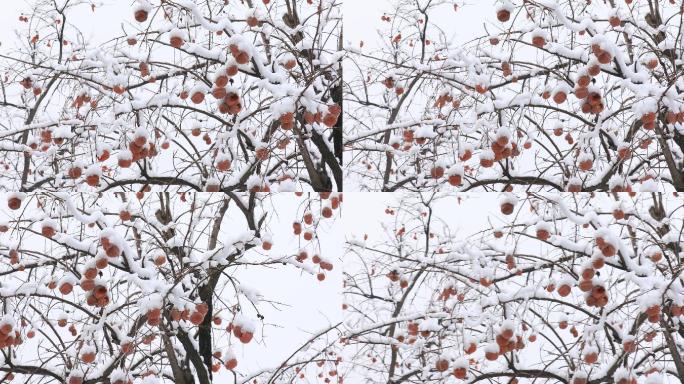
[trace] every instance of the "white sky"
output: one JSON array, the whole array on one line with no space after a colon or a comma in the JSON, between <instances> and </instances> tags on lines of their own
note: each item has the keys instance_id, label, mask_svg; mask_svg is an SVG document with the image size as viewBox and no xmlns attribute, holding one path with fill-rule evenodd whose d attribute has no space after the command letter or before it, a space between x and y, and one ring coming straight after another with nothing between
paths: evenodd
<instances>
[{"instance_id":1,"label":"white sky","mask_svg":"<svg viewBox=\"0 0 684 384\"><path fill-rule=\"evenodd\" d=\"M122 24L126 25L135 23L130 5L132 1L94 0L97 5L94 13L88 3L80 4L72 13L68 14L68 22L77 25L86 38L90 38L92 44L97 44L107 40L113 36L122 35ZM36 1L12 0L3 2L0 14L0 41L2 45L0 50L4 51L15 46L11 40L15 39L14 31L18 29L25 30L26 24L18 21L21 12L30 17L31 8L30 4ZM127 33L133 32L133 28L126 28ZM58 1L63 4L64 0Z\"/></svg>"},{"instance_id":2,"label":"white sky","mask_svg":"<svg viewBox=\"0 0 684 384\"><path fill-rule=\"evenodd\" d=\"M490 226L488 220L491 213L499 212L498 193L466 193L456 194L438 201L433 207L434 211L448 224L454 234L458 234L461 239ZM345 205L343 225L348 238L355 236L359 238L366 234L377 236L367 240L372 244L382 238L382 230L380 224L386 217L384 210L389 205L396 205L401 193L368 193L346 192L344 196L345 200ZM456 201L459 195L463 200L461 204ZM497 222L492 225L497 226Z\"/></svg>"},{"instance_id":3,"label":"white sky","mask_svg":"<svg viewBox=\"0 0 684 384\"><path fill-rule=\"evenodd\" d=\"M495 21L495 0L455 0L459 5L458 12L453 11L453 4L445 4L439 7L439 12L430 13L430 19L448 33L452 33L454 43L464 42L470 40L480 32L484 31L483 24ZM380 19L384 12L391 10L397 0L343 0L344 33L345 41L350 42L357 47L360 40L364 41L366 47L373 47L373 39L377 38L377 30L380 26L384 26ZM426 0L420 0L422 4Z\"/></svg>"}]
</instances>

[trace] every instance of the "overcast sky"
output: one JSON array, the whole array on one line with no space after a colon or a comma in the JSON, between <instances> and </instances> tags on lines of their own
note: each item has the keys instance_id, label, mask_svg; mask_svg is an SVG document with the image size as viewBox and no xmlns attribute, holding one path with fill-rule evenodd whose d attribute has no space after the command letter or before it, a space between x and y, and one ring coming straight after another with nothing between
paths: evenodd
<instances>
[{"instance_id":1,"label":"overcast sky","mask_svg":"<svg viewBox=\"0 0 684 384\"><path fill-rule=\"evenodd\" d=\"M459 4L458 11L453 11L453 4L445 4L439 7L439 12L430 13L430 19L452 36L454 43L466 42L483 31L485 23L491 23L495 18L495 0L457 0L453 2ZM373 40L377 38L377 30L381 25L381 16L391 9L396 0L343 0L344 34L345 40L358 47L359 40L363 40L365 47L374 47Z\"/></svg>"}]
</instances>

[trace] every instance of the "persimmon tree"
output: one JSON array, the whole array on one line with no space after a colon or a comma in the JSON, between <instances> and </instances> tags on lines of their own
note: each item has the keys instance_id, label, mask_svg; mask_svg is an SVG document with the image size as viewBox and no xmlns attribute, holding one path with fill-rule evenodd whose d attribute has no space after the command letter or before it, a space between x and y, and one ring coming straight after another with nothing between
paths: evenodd
<instances>
[{"instance_id":1,"label":"persimmon tree","mask_svg":"<svg viewBox=\"0 0 684 384\"><path fill-rule=\"evenodd\" d=\"M286 284L293 278L306 280L312 289L332 282L325 279L338 264L338 257L330 257L332 247L319 239L336 228L342 194L273 196L259 193L155 193L138 198L124 193L97 195L41 192L28 195L12 193L2 197L4 207L0 212L0 297L3 305L0 320L0 382L85 384L178 383L186 384L323 382L337 371L340 322L331 313L322 329L308 329L300 345L271 346L273 355L282 355L282 362L272 367L249 363L263 358L249 354L248 344L268 344L271 326L283 327L278 318L264 318L267 307L278 313L299 298L289 297L290 302L280 302L261 294L264 284ZM270 282L260 278L267 270L280 272ZM288 244L279 248L276 241Z\"/></svg>"},{"instance_id":2,"label":"persimmon tree","mask_svg":"<svg viewBox=\"0 0 684 384\"><path fill-rule=\"evenodd\" d=\"M682 23L684 4L679 0L656 1L646 0L502 0L477 2L473 5L488 10L486 20L473 20L459 16L462 9L471 5L441 0L398 0L378 21L378 36L348 43L349 59L345 67L345 97L347 120L345 129L346 175L359 189L391 191L401 189L449 189L485 191L521 190L544 191L631 191L684 190L684 96Z\"/></svg>"},{"instance_id":3,"label":"persimmon tree","mask_svg":"<svg viewBox=\"0 0 684 384\"><path fill-rule=\"evenodd\" d=\"M684 383L684 332L682 328L684 293L682 274L684 207L682 198L659 194L630 195L626 193L502 195L499 200L489 198L490 206L470 207L480 212L491 211L480 223L450 217L449 208L475 203L470 196L429 192L402 195L400 202L388 204L382 226L376 233L355 233L349 240L345 263L346 355L346 377L368 377L367 383L620 383Z\"/></svg>"},{"instance_id":4,"label":"persimmon tree","mask_svg":"<svg viewBox=\"0 0 684 384\"><path fill-rule=\"evenodd\" d=\"M71 189L89 192L113 190L137 191L148 185L173 185L196 191L270 191L272 186L281 191L307 190L342 191L341 114L340 12L337 0L260 0L232 1L141 0L111 4L83 0L35 1L18 17L18 39L4 39L0 55L3 126L0 132L0 163L4 169L0 179L5 189L22 191ZM97 42L79 28L89 13L108 12L112 7L128 9L127 15L114 30L96 29Z\"/></svg>"}]
</instances>

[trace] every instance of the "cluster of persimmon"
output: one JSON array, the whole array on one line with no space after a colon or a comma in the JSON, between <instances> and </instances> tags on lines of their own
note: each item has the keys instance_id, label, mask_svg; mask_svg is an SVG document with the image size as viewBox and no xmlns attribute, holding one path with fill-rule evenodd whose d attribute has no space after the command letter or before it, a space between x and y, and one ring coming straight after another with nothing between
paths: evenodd
<instances>
[{"instance_id":1,"label":"cluster of persimmon","mask_svg":"<svg viewBox=\"0 0 684 384\"><path fill-rule=\"evenodd\" d=\"M443 289L440 293L439 298L440 300L445 301L449 300L452 296L456 296L459 301L463 301L465 297L464 293L459 293L456 288L452 285L451 285L444 288Z\"/></svg>"},{"instance_id":2,"label":"cluster of persimmon","mask_svg":"<svg viewBox=\"0 0 684 384\"><path fill-rule=\"evenodd\" d=\"M74 324L70 324L68 328L68 330L73 337L76 337L78 334L78 332L75 325ZM67 319L65 318L62 318L58 319L57 324L60 328L63 328L67 326Z\"/></svg>"},{"instance_id":3,"label":"cluster of persimmon","mask_svg":"<svg viewBox=\"0 0 684 384\"><path fill-rule=\"evenodd\" d=\"M455 166L447 176L447 180L450 185L454 186L458 186L462 185L462 178L463 176L461 171ZM434 164L430 171L430 174L433 179L439 179L445 176L445 169L443 165L439 164Z\"/></svg>"},{"instance_id":4,"label":"cluster of persimmon","mask_svg":"<svg viewBox=\"0 0 684 384\"><path fill-rule=\"evenodd\" d=\"M169 315L173 321L182 321L180 320L188 321L194 325L199 325L203 322L205 317L208 312L208 305L205 303L196 303L192 312L189 308L184 308L180 309L175 307L170 310Z\"/></svg>"},{"instance_id":5,"label":"cluster of persimmon","mask_svg":"<svg viewBox=\"0 0 684 384\"><path fill-rule=\"evenodd\" d=\"M598 114L602 112L604 108L602 97L598 90L589 87L590 80L588 75L581 75L577 81L577 86L575 89L575 96L579 99L583 100L581 108L584 113Z\"/></svg>"},{"instance_id":6,"label":"cluster of persimmon","mask_svg":"<svg viewBox=\"0 0 684 384\"><path fill-rule=\"evenodd\" d=\"M236 89L228 87L229 78L235 76L238 72L238 67L235 65L228 65L223 73L220 73L215 77L211 93L214 98L220 100L218 107L219 112L224 114L235 115L239 113L242 109L242 103L241 98ZM205 99L205 93L206 89L202 87L196 87L190 91L184 90L180 92L179 97L183 100L189 98L195 104L201 104ZM194 128L192 132L193 136L199 136L200 132L199 128ZM205 135L205 141L207 141L208 136Z\"/></svg>"},{"instance_id":7,"label":"cluster of persimmon","mask_svg":"<svg viewBox=\"0 0 684 384\"><path fill-rule=\"evenodd\" d=\"M605 264L602 258L595 259L591 266L587 266L582 270L581 277L578 286L581 291L585 293L585 301L588 306L593 307L604 307L608 302L608 296L605 287L599 282L594 279L595 272L594 268L599 269Z\"/></svg>"},{"instance_id":8,"label":"cluster of persimmon","mask_svg":"<svg viewBox=\"0 0 684 384\"><path fill-rule=\"evenodd\" d=\"M520 153L519 149L516 142L510 140L510 136L506 134L497 133L496 139L492 141L490 147L493 156L488 156L484 153L481 153L480 158L480 165L485 168L489 168L493 166L495 162L497 162L510 157L517 157Z\"/></svg>"},{"instance_id":9,"label":"cluster of persimmon","mask_svg":"<svg viewBox=\"0 0 684 384\"><path fill-rule=\"evenodd\" d=\"M229 92L227 88L228 80L227 74L232 73L232 67L227 67L225 74L219 74L214 81L214 86L210 93L217 99L223 99L219 106L219 111L222 113L236 114L241 108L239 96L236 92ZM201 104L205 99L206 87L198 86L189 91L183 89L178 96L183 100L187 99L189 95L191 101L195 104ZM193 136L199 136L200 131L198 127L192 130ZM238 73L236 69L234 73Z\"/></svg>"},{"instance_id":10,"label":"cluster of persimmon","mask_svg":"<svg viewBox=\"0 0 684 384\"><path fill-rule=\"evenodd\" d=\"M322 358L315 362L316 366L323 369L318 373L317 377L327 384L332 382L331 378L337 377L337 384L344 384L344 376L338 376L337 368L342 360L342 356L335 356L337 355L335 351L328 351L327 354L330 357ZM304 379L305 375L300 367L295 367L294 371L300 379ZM323 368L325 364L332 360L332 367Z\"/></svg>"},{"instance_id":11,"label":"cluster of persimmon","mask_svg":"<svg viewBox=\"0 0 684 384\"><path fill-rule=\"evenodd\" d=\"M106 268L109 264L108 258L116 258L121 254L118 246L111 243L107 237L101 237L101 243L107 256L97 257L93 263L88 264L82 274L82 278L78 285L87 293L86 300L86 304L97 307L104 307L108 305L110 300L108 290L106 286L96 281L98 274L98 270ZM73 290L73 282L64 279L59 285L53 280L48 283L48 289L58 289L61 294L66 295L70 294ZM46 237L50 237L54 236L54 227L49 224L42 226L42 232Z\"/></svg>"},{"instance_id":12,"label":"cluster of persimmon","mask_svg":"<svg viewBox=\"0 0 684 384\"><path fill-rule=\"evenodd\" d=\"M342 194L334 194L327 192L321 192L320 194L323 200L327 199L330 201L330 205L324 206L321 211L321 216L325 218L330 218L333 214L333 210L338 208L342 200ZM318 265L320 269L316 276L319 281L325 280L326 276L324 271L333 271L333 264L329 261L322 258L319 254L314 254L311 259L313 263ZM304 234L304 239L308 241L313 238L313 230L308 230L303 232L302 222L296 220L292 225L294 234L299 235ZM295 261L302 263L307 260L309 256L307 250L303 249L295 256ZM303 221L307 226L312 226L314 221L313 215L310 211L306 211L303 216Z\"/></svg>"},{"instance_id":13,"label":"cluster of persimmon","mask_svg":"<svg viewBox=\"0 0 684 384\"><path fill-rule=\"evenodd\" d=\"M592 52L595 56L597 61L601 64L608 64L612 61L613 57L609 51L603 49L600 44L592 44L591 47ZM594 76L596 75L591 74Z\"/></svg>"},{"instance_id":14,"label":"cluster of persimmon","mask_svg":"<svg viewBox=\"0 0 684 384\"><path fill-rule=\"evenodd\" d=\"M102 308L108 305L110 301L109 294L107 287L101 284L96 284L94 280L87 280L82 282L81 283L81 287L88 292L86 299L86 303L89 305ZM89 286L92 285L92 289L86 289L91 287Z\"/></svg>"},{"instance_id":15,"label":"cluster of persimmon","mask_svg":"<svg viewBox=\"0 0 684 384\"><path fill-rule=\"evenodd\" d=\"M147 311L147 324L151 326L158 326L161 322L161 308L153 308Z\"/></svg>"},{"instance_id":16,"label":"cluster of persimmon","mask_svg":"<svg viewBox=\"0 0 684 384\"><path fill-rule=\"evenodd\" d=\"M258 193L260 192L267 193L271 192L269 182L264 178L260 179L259 183L255 184L249 188L249 192L254 193ZM218 191L219 187L217 183L215 188L213 188L208 183L206 191L207 190L209 192L213 190L214 192ZM256 155L258 159L260 155L258 152ZM267 151L269 150L267 149L263 148Z\"/></svg>"},{"instance_id":17,"label":"cluster of persimmon","mask_svg":"<svg viewBox=\"0 0 684 384\"><path fill-rule=\"evenodd\" d=\"M459 108L460 104L460 100L459 99L455 99L450 93L443 93L438 96L434 104L434 107L441 109L442 108L449 104L454 108Z\"/></svg>"},{"instance_id":18,"label":"cluster of persimmon","mask_svg":"<svg viewBox=\"0 0 684 384\"><path fill-rule=\"evenodd\" d=\"M324 281L326 276L324 271L332 271L333 269L333 264L327 260L323 260L319 255L314 255L312 258L312 262L315 264L319 265L320 270L318 274L317 272L317 277L318 281Z\"/></svg>"},{"instance_id":19,"label":"cluster of persimmon","mask_svg":"<svg viewBox=\"0 0 684 384\"><path fill-rule=\"evenodd\" d=\"M242 105L240 97L238 93L234 91L225 92L225 88L218 88L219 91L214 90L213 95L217 98L223 97L222 101L219 105L219 112L231 115L235 115L239 113L242 109ZM224 89L224 92L219 90ZM225 96L222 95L225 93Z\"/></svg>"},{"instance_id":20,"label":"cluster of persimmon","mask_svg":"<svg viewBox=\"0 0 684 384\"><path fill-rule=\"evenodd\" d=\"M240 47L236 44L230 44L229 47L230 52L234 59L238 64L247 64L251 59L249 53L245 51L240 49Z\"/></svg>"},{"instance_id":21,"label":"cluster of persimmon","mask_svg":"<svg viewBox=\"0 0 684 384\"><path fill-rule=\"evenodd\" d=\"M600 285L593 285L589 293L585 299L587 305L591 307L604 307L608 302L608 297L607 292L604 286Z\"/></svg>"},{"instance_id":22,"label":"cluster of persimmon","mask_svg":"<svg viewBox=\"0 0 684 384\"><path fill-rule=\"evenodd\" d=\"M338 104L334 103L327 106L327 110L325 114L323 114L319 111L313 112L306 110L303 115L303 117L307 124L319 123L323 123L326 127L331 128L336 124L342 111L341 107ZM288 128L282 127L286 130Z\"/></svg>"},{"instance_id":23,"label":"cluster of persimmon","mask_svg":"<svg viewBox=\"0 0 684 384\"><path fill-rule=\"evenodd\" d=\"M22 79L20 82L23 88L28 89L32 89L33 94L36 96L40 95L42 91L41 87L37 85L33 82L33 80L30 76Z\"/></svg>"},{"instance_id":24,"label":"cluster of persimmon","mask_svg":"<svg viewBox=\"0 0 684 384\"><path fill-rule=\"evenodd\" d=\"M669 312L672 317L678 317L684 315L684 306L678 305L674 303L672 303L669 307Z\"/></svg>"},{"instance_id":25,"label":"cluster of persimmon","mask_svg":"<svg viewBox=\"0 0 684 384\"><path fill-rule=\"evenodd\" d=\"M313 214L309 209L303 213L302 221L294 221L292 225L294 235L303 236L304 240L309 241L313 239L314 232L312 227L314 223L314 218ZM329 204L324 205L321 209L321 217L326 218L331 218L335 210L338 209L343 200L343 193L320 192L319 194L322 200L328 200ZM303 192L296 192L296 196L302 196ZM302 222L309 227L305 229L302 225Z\"/></svg>"},{"instance_id":26,"label":"cluster of persimmon","mask_svg":"<svg viewBox=\"0 0 684 384\"><path fill-rule=\"evenodd\" d=\"M254 330L248 327L243 324L235 324L232 322L227 325L226 331L230 332L244 344L248 344L252 339L254 335Z\"/></svg>"},{"instance_id":27,"label":"cluster of persimmon","mask_svg":"<svg viewBox=\"0 0 684 384\"><path fill-rule=\"evenodd\" d=\"M601 235L597 235L595 241L596 245L604 256L607 257L611 257L616 255L616 247L611 242L607 241Z\"/></svg>"},{"instance_id":28,"label":"cluster of persimmon","mask_svg":"<svg viewBox=\"0 0 684 384\"><path fill-rule=\"evenodd\" d=\"M604 108L603 100L599 91L590 86L593 77L597 76L601 73L601 69L600 65L610 63L612 59L612 55L607 51L602 48L600 44L592 44L591 48L593 53L596 57L596 61L589 63L588 67L579 74L576 80L574 92L576 98L583 101L581 107L582 112L596 115L602 112ZM554 96L554 101L560 104L565 101L567 94L558 92Z\"/></svg>"},{"instance_id":29,"label":"cluster of persimmon","mask_svg":"<svg viewBox=\"0 0 684 384\"><path fill-rule=\"evenodd\" d=\"M676 111L668 110L665 115L665 119L668 124L673 124L677 123L684 124L684 111Z\"/></svg>"},{"instance_id":30,"label":"cluster of persimmon","mask_svg":"<svg viewBox=\"0 0 684 384\"><path fill-rule=\"evenodd\" d=\"M645 310L645 314L646 314L649 322L656 324L660 322L661 314L661 309L660 305L656 304L651 306L650 306ZM676 312L671 309L671 313Z\"/></svg>"},{"instance_id":31,"label":"cluster of persimmon","mask_svg":"<svg viewBox=\"0 0 684 384\"><path fill-rule=\"evenodd\" d=\"M58 287L57 282L53 280L51 280L48 284L48 288L50 289L54 289L58 288L59 290L61 294L66 295L70 294L73 290L73 285L70 281L65 281L61 282Z\"/></svg>"},{"instance_id":32,"label":"cluster of persimmon","mask_svg":"<svg viewBox=\"0 0 684 384\"><path fill-rule=\"evenodd\" d=\"M86 300L87 304L96 307L105 307L110 301L108 290L106 286L96 281L98 273L98 269L102 269L107 266L107 261L105 258L103 263L99 262L104 259L99 259L95 267L89 267L84 270L79 286L87 293ZM70 282L65 281L60 284L59 289L60 293L66 295L72 292L73 286ZM52 281L49 286L54 288Z\"/></svg>"},{"instance_id":33,"label":"cluster of persimmon","mask_svg":"<svg viewBox=\"0 0 684 384\"><path fill-rule=\"evenodd\" d=\"M651 130L655 129L656 123L656 113L654 112L648 112L643 114L640 118L641 121L644 129L647 130Z\"/></svg>"},{"instance_id":34,"label":"cluster of persimmon","mask_svg":"<svg viewBox=\"0 0 684 384\"><path fill-rule=\"evenodd\" d=\"M459 379L466 379L468 369L467 360L465 361L459 360L454 366L452 373L453 376ZM445 357L441 356L436 360L435 365L435 369L439 372L445 372L449 369L451 365L449 360Z\"/></svg>"},{"instance_id":35,"label":"cluster of persimmon","mask_svg":"<svg viewBox=\"0 0 684 384\"><path fill-rule=\"evenodd\" d=\"M308 259L308 252L305 250L303 249L299 251L299 252L295 258L297 261L301 263ZM295 223L295 224L300 225L299 223Z\"/></svg>"},{"instance_id":36,"label":"cluster of persimmon","mask_svg":"<svg viewBox=\"0 0 684 384\"><path fill-rule=\"evenodd\" d=\"M413 344L416 342L418 335L424 338L430 337L431 333L429 330L420 330L420 324L411 320L407 324L407 333L409 337L407 340L404 335L398 335L397 338L398 341L403 343L405 342L409 344Z\"/></svg>"},{"instance_id":37,"label":"cluster of persimmon","mask_svg":"<svg viewBox=\"0 0 684 384\"><path fill-rule=\"evenodd\" d=\"M499 348L497 352L492 349L487 349L485 352L485 358L490 361L495 361L502 355L505 353L523 349L525 346L522 336L515 334L513 327L509 324L503 324L494 339ZM533 337L530 341L534 341Z\"/></svg>"},{"instance_id":38,"label":"cluster of persimmon","mask_svg":"<svg viewBox=\"0 0 684 384\"><path fill-rule=\"evenodd\" d=\"M343 193L320 192L319 195L322 200L329 200L329 206L327 205L324 206L321 211L321 215L325 218L329 218L332 217L332 210L338 209L343 200Z\"/></svg>"},{"instance_id":39,"label":"cluster of persimmon","mask_svg":"<svg viewBox=\"0 0 684 384\"><path fill-rule=\"evenodd\" d=\"M395 92L397 96L401 96L405 91L404 86L396 82L393 76L387 76L382 82L383 85L388 89L394 89Z\"/></svg>"},{"instance_id":40,"label":"cluster of persimmon","mask_svg":"<svg viewBox=\"0 0 684 384\"><path fill-rule=\"evenodd\" d=\"M134 139L129 142L128 149L131 155L119 153L118 165L123 168L128 168L134 163L145 158L152 158L158 154L154 143L148 141L147 137L143 135L136 135Z\"/></svg>"},{"instance_id":41,"label":"cluster of persimmon","mask_svg":"<svg viewBox=\"0 0 684 384\"><path fill-rule=\"evenodd\" d=\"M10 319L4 318L0 323L0 349L4 348L18 345L22 344L22 339L19 330L15 326L14 322Z\"/></svg>"},{"instance_id":42,"label":"cluster of persimmon","mask_svg":"<svg viewBox=\"0 0 684 384\"><path fill-rule=\"evenodd\" d=\"M121 252L121 250L117 244L112 242L106 235L104 235L100 237L100 243L104 250L107 256L111 258L116 258L120 256Z\"/></svg>"},{"instance_id":43,"label":"cluster of persimmon","mask_svg":"<svg viewBox=\"0 0 684 384\"><path fill-rule=\"evenodd\" d=\"M39 132L40 139L34 137L30 137L27 142L27 145L33 150L37 150L40 143L40 151L45 152L49 150L52 144L57 145L62 145L66 140L62 137L53 136L53 133L51 129L44 129ZM25 152L26 157L31 155L29 152Z\"/></svg>"},{"instance_id":44,"label":"cluster of persimmon","mask_svg":"<svg viewBox=\"0 0 684 384\"><path fill-rule=\"evenodd\" d=\"M394 269L389 272L386 275L387 278L394 283L399 282L400 287L403 289L407 288L409 284L408 278L407 277L402 275L398 270Z\"/></svg>"},{"instance_id":45,"label":"cluster of persimmon","mask_svg":"<svg viewBox=\"0 0 684 384\"><path fill-rule=\"evenodd\" d=\"M419 144L426 142L421 138L417 139L414 137L414 133L413 129L408 128L403 131L402 135L404 143L403 149L406 151L410 149L413 145L414 141ZM397 150L400 148L401 144L399 141L395 141L390 144L393 149Z\"/></svg>"},{"instance_id":46,"label":"cluster of persimmon","mask_svg":"<svg viewBox=\"0 0 684 384\"><path fill-rule=\"evenodd\" d=\"M97 105L97 101L93 99L89 93L85 91L81 91L75 98L71 105L72 107L76 108L80 108L85 104L90 103L91 108L95 108Z\"/></svg>"},{"instance_id":47,"label":"cluster of persimmon","mask_svg":"<svg viewBox=\"0 0 684 384\"><path fill-rule=\"evenodd\" d=\"M122 84L116 84L110 88L112 89L112 90L115 94L120 95L124 94L126 90L126 87Z\"/></svg>"}]
</instances>

